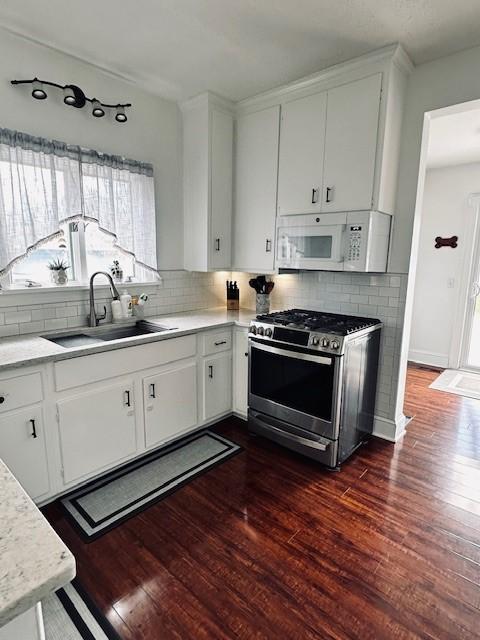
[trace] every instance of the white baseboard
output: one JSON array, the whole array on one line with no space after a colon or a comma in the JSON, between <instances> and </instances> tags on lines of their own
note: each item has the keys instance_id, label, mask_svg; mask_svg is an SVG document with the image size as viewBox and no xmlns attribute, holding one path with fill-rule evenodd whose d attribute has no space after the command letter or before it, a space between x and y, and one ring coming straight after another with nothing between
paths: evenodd
<instances>
[{"instance_id":1,"label":"white baseboard","mask_svg":"<svg viewBox=\"0 0 480 640\"><path fill-rule=\"evenodd\" d=\"M449 364L449 356L444 354L420 350L410 349L408 356L409 361L441 368L448 368Z\"/></svg>"},{"instance_id":2,"label":"white baseboard","mask_svg":"<svg viewBox=\"0 0 480 640\"><path fill-rule=\"evenodd\" d=\"M412 418L403 415L395 420L377 416L374 417L374 424L373 435L379 438L387 440L391 442L397 442L403 437L407 425Z\"/></svg>"}]
</instances>

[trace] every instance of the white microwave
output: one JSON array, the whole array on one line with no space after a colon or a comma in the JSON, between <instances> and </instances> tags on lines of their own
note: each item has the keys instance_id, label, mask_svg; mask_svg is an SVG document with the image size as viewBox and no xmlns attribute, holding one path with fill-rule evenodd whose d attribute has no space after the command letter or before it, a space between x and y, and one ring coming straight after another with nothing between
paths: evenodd
<instances>
[{"instance_id":1,"label":"white microwave","mask_svg":"<svg viewBox=\"0 0 480 640\"><path fill-rule=\"evenodd\" d=\"M367 272L385 272L387 267L391 220L390 215L375 211L356 211L351 212L282 216L279 220L276 249L276 268L283 269L320 270Z\"/></svg>"}]
</instances>

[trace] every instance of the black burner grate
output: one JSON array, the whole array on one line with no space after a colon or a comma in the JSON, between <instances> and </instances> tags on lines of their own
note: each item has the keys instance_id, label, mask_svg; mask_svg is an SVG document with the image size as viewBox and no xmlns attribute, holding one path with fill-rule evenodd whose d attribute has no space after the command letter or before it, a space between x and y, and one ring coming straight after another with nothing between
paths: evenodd
<instances>
[{"instance_id":1,"label":"black burner grate","mask_svg":"<svg viewBox=\"0 0 480 640\"><path fill-rule=\"evenodd\" d=\"M334 334L339 335L347 335L375 325L381 322L377 319L336 314L311 310L293 309L257 316L258 321L297 328Z\"/></svg>"}]
</instances>

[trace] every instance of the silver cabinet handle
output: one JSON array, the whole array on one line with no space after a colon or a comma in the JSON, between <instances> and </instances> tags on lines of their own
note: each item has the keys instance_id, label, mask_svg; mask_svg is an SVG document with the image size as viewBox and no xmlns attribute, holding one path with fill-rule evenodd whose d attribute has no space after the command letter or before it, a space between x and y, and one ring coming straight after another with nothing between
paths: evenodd
<instances>
[{"instance_id":1,"label":"silver cabinet handle","mask_svg":"<svg viewBox=\"0 0 480 640\"><path fill-rule=\"evenodd\" d=\"M209 365L208 368L208 374L209 378L213 378L213 365Z\"/></svg>"},{"instance_id":2,"label":"silver cabinet handle","mask_svg":"<svg viewBox=\"0 0 480 640\"><path fill-rule=\"evenodd\" d=\"M271 252L272 248L272 243L271 239L266 239L266 246L265 251L267 252Z\"/></svg>"},{"instance_id":3,"label":"silver cabinet handle","mask_svg":"<svg viewBox=\"0 0 480 640\"><path fill-rule=\"evenodd\" d=\"M216 251L220 251L220 238L216 238L215 241L215 249Z\"/></svg>"},{"instance_id":4,"label":"silver cabinet handle","mask_svg":"<svg viewBox=\"0 0 480 640\"><path fill-rule=\"evenodd\" d=\"M213 344L215 344L215 346L219 346L225 344L227 344L227 341L225 340L221 341L217 341Z\"/></svg>"},{"instance_id":5,"label":"silver cabinet handle","mask_svg":"<svg viewBox=\"0 0 480 640\"><path fill-rule=\"evenodd\" d=\"M326 197L325 199L326 203L329 203L333 201L333 197L331 197L331 194L333 194L333 187L326 187Z\"/></svg>"},{"instance_id":6,"label":"silver cabinet handle","mask_svg":"<svg viewBox=\"0 0 480 640\"><path fill-rule=\"evenodd\" d=\"M125 406L130 407L131 405L130 390L125 390L124 395L124 402Z\"/></svg>"},{"instance_id":7,"label":"silver cabinet handle","mask_svg":"<svg viewBox=\"0 0 480 640\"><path fill-rule=\"evenodd\" d=\"M311 203L313 204L317 204L318 202L319 188L313 188L312 190L312 194Z\"/></svg>"},{"instance_id":8,"label":"silver cabinet handle","mask_svg":"<svg viewBox=\"0 0 480 640\"><path fill-rule=\"evenodd\" d=\"M38 437L36 429L36 426L35 419L30 419L30 421L32 428L31 436L34 438L36 438Z\"/></svg>"},{"instance_id":9,"label":"silver cabinet handle","mask_svg":"<svg viewBox=\"0 0 480 640\"><path fill-rule=\"evenodd\" d=\"M152 398L156 398L155 385L155 383L151 383L150 385L149 383L149 397Z\"/></svg>"}]
</instances>

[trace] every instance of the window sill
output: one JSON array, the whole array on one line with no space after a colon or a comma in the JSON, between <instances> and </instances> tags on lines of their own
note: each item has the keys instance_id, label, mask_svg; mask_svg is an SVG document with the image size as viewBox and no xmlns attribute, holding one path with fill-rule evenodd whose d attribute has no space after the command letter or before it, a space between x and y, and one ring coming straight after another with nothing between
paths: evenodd
<instances>
[{"instance_id":1,"label":"window sill","mask_svg":"<svg viewBox=\"0 0 480 640\"><path fill-rule=\"evenodd\" d=\"M46 285L30 287L10 287L8 286L0 289L0 294L1 296L13 294L14 295L29 293L69 291L78 291L89 290L89 284L69 283L65 285ZM162 278L154 282L150 281L144 282L137 281L125 283L115 283L117 289L123 288L142 287L154 287L162 284ZM106 282L97 283L97 280L94 285L95 290L106 288L108 289L110 285Z\"/></svg>"},{"instance_id":2,"label":"window sill","mask_svg":"<svg viewBox=\"0 0 480 640\"><path fill-rule=\"evenodd\" d=\"M74 283L65 285L48 285L40 287L4 288L0 291L0 308L5 307L28 305L38 305L50 303L66 302L85 299L85 295L89 290L89 284L77 284ZM160 286L162 283L162 278L157 281L124 283L115 285L120 293L125 290L132 294L139 294L146 290ZM103 282L95 282L95 292L102 291L109 291L109 283Z\"/></svg>"}]
</instances>

